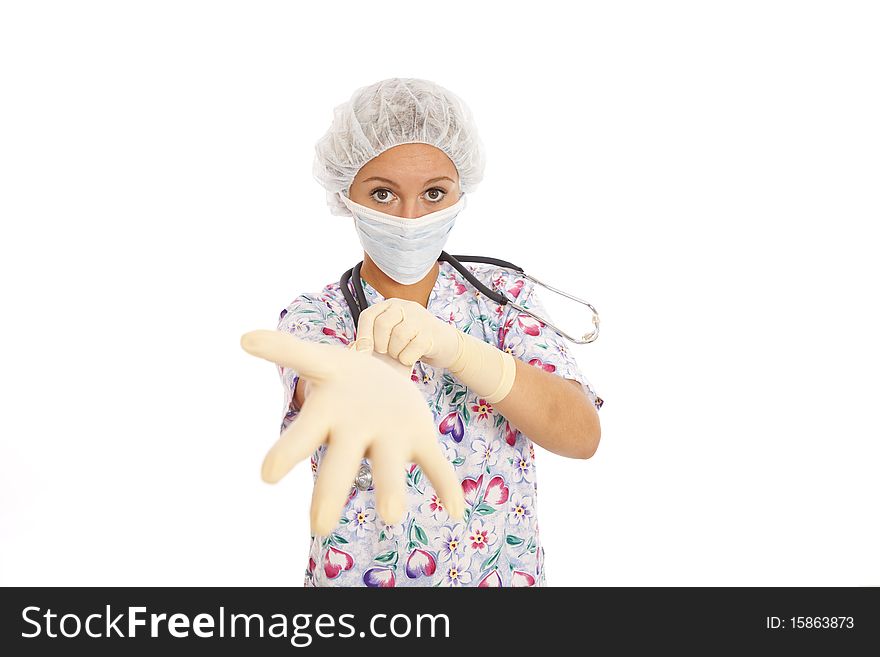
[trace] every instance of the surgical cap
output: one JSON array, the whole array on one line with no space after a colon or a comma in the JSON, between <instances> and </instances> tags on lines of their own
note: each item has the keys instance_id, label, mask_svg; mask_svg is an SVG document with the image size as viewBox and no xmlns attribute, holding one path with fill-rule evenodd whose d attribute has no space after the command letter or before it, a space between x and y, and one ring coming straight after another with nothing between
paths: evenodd
<instances>
[{"instance_id":1,"label":"surgical cap","mask_svg":"<svg viewBox=\"0 0 880 657\"><path fill-rule=\"evenodd\" d=\"M337 196L341 190L346 194L355 176L362 166L386 150L401 144L424 143L437 147L449 157L458 171L461 191L465 193L474 191L482 179L485 166L484 147L479 137L470 111L461 99L449 91L430 81L411 78L390 78L356 90L348 101L335 107L333 121L327 132L317 143L313 171L314 178L325 188L331 214L349 217L349 211Z\"/></svg>"}]
</instances>

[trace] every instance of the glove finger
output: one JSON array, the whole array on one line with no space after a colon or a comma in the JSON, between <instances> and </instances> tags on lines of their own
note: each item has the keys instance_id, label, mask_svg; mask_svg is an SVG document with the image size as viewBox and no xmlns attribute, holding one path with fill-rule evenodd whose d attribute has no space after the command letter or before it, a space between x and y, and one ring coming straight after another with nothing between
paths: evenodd
<instances>
[{"instance_id":1,"label":"glove finger","mask_svg":"<svg viewBox=\"0 0 880 657\"><path fill-rule=\"evenodd\" d=\"M388 524L397 524L403 519L406 508L405 469L405 461L400 445L393 442L373 443L369 451L376 498L376 508L380 517Z\"/></svg>"},{"instance_id":2,"label":"glove finger","mask_svg":"<svg viewBox=\"0 0 880 657\"><path fill-rule=\"evenodd\" d=\"M368 340L371 350L373 346L374 334L374 325L376 318L392 305L392 299L386 299L381 302L370 306L365 310L360 313L357 328L357 339L359 343L363 344Z\"/></svg>"},{"instance_id":3,"label":"glove finger","mask_svg":"<svg viewBox=\"0 0 880 657\"><path fill-rule=\"evenodd\" d=\"M290 425L281 435L265 457L262 466L262 479L269 483L275 483L285 476L296 464L308 457L325 441L329 430L326 414L322 414L312 399L309 399L300 412Z\"/></svg>"},{"instance_id":4,"label":"glove finger","mask_svg":"<svg viewBox=\"0 0 880 657\"><path fill-rule=\"evenodd\" d=\"M374 351L378 353L387 353L392 332L400 324L405 321L405 316L403 308L396 304L391 304L388 309L376 318L373 324Z\"/></svg>"},{"instance_id":5,"label":"glove finger","mask_svg":"<svg viewBox=\"0 0 880 657\"><path fill-rule=\"evenodd\" d=\"M432 435L419 442L414 458L430 481L450 516L456 519L462 519L464 514L465 502L461 484L456 475L454 469L442 452L436 441L436 437Z\"/></svg>"},{"instance_id":6,"label":"glove finger","mask_svg":"<svg viewBox=\"0 0 880 657\"><path fill-rule=\"evenodd\" d=\"M325 344L303 340L283 331L260 329L243 334L240 342L243 349L253 355L297 371L303 377L314 380L324 380L334 372L339 361L340 346Z\"/></svg>"},{"instance_id":7,"label":"glove finger","mask_svg":"<svg viewBox=\"0 0 880 657\"><path fill-rule=\"evenodd\" d=\"M311 507L311 529L313 535L328 535L337 525L355 479L364 452L354 447L358 440L331 438L322 460L313 492Z\"/></svg>"},{"instance_id":8,"label":"glove finger","mask_svg":"<svg viewBox=\"0 0 880 657\"><path fill-rule=\"evenodd\" d=\"M399 360L399 355L419 334L418 329L408 322L403 321L392 328L387 348L387 353L394 358Z\"/></svg>"},{"instance_id":9,"label":"glove finger","mask_svg":"<svg viewBox=\"0 0 880 657\"><path fill-rule=\"evenodd\" d=\"M416 361L421 359L423 355L429 352L432 345L432 341L430 337L422 334L418 335L398 354L397 358L400 362L412 367Z\"/></svg>"}]
</instances>

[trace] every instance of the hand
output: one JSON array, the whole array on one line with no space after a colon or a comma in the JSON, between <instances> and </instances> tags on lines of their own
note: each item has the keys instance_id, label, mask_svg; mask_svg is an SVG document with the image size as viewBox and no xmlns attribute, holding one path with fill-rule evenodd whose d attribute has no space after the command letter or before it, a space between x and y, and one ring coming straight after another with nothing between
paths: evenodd
<instances>
[{"instance_id":1,"label":"hand","mask_svg":"<svg viewBox=\"0 0 880 657\"><path fill-rule=\"evenodd\" d=\"M309 382L309 393L298 416L284 432L265 457L261 474L266 482L275 483L287 474L295 464L308 457L323 443L327 445L313 493L311 508L311 532L316 535L327 535L336 527L363 456L370 458L379 516L389 524L400 522L405 514L405 463L414 461L420 465L453 518L463 518L464 496L453 468L440 449L432 415L423 397L410 379L411 369L375 353L359 341L345 347L304 341L282 331L256 330L242 335L241 346L248 353L295 370Z\"/></svg>"},{"instance_id":2,"label":"hand","mask_svg":"<svg viewBox=\"0 0 880 657\"><path fill-rule=\"evenodd\" d=\"M372 348L380 354L387 354L402 364L411 368L418 359L432 366L445 369L450 367L461 354L463 335L455 327L438 319L419 303L397 298L390 298L369 307L361 313L358 323L358 340L368 344L372 340Z\"/></svg>"}]
</instances>

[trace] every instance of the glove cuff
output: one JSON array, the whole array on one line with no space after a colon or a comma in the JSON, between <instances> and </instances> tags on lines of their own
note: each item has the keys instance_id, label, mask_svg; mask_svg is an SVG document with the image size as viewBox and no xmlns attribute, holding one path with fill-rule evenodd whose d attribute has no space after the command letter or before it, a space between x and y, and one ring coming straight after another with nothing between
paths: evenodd
<instances>
[{"instance_id":1,"label":"glove cuff","mask_svg":"<svg viewBox=\"0 0 880 657\"><path fill-rule=\"evenodd\" d=\"M506 397L512 388L515 380L516 369L515 360L511 354L457 330L460 345L457 356L448 370L478 395L490 403L497 403Z\"/></svg>"}]
</instances>

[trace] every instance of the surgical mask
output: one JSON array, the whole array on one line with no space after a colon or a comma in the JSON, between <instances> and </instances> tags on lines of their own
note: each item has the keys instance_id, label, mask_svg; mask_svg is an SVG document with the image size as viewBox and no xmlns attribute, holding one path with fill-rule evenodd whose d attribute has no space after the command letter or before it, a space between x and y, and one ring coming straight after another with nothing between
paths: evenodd
<instances>
[{"instance_id":1,"label":"surgical mask","mask_svg":"<svg viewBox=\"0 0 880 657\"><path fill-rule=\"evenodd\" d=\"M441 253L458 214L467 205L463 192L455 205L415 218L403 218L381 212L354 202L340 192L339 197L351 212L360 241L365 251L380 269L391 278L401 284L410 285L422 280L434 265Z\"/></svg>"}]
</instances>

